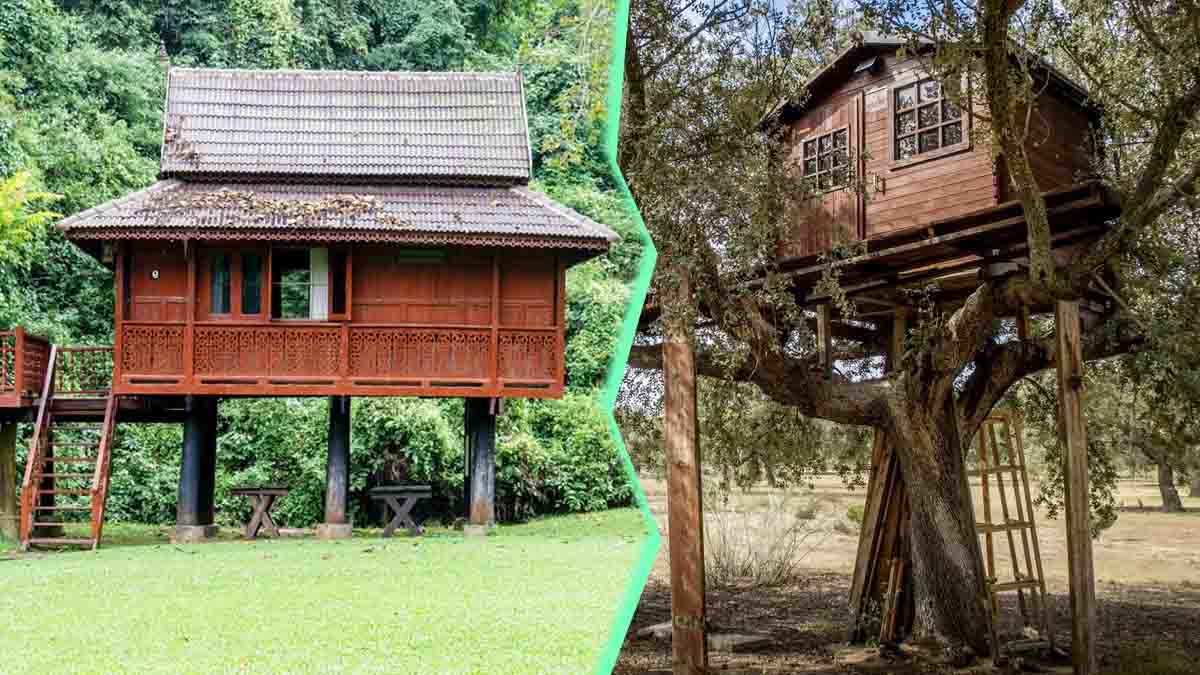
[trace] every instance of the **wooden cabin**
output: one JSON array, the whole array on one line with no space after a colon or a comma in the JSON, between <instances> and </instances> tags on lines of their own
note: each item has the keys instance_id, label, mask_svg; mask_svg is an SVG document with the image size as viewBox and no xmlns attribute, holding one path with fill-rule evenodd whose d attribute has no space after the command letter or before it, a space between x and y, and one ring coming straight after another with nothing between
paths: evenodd
<instances>
[{"instance_id":1,"label":"wooden cabin","mask_svg":"<svg viewBox=\"0 0 1200 675\"><path fill-rule=\"evenodd\" d=\"M804 178L815 195L796 210L792 231L778 245L779 256L785 260L822 252L835 242L878 239L996 207L1015 199L1002 162L994 161L989 136L979 117L987 117L981 95L966 88L958 93L946 92L923 66L929 53L901 53L902 41L871 33L863 35L807 82L808 97L802 102L783 102L764 123L778 141L773 170ZM1086 91L1045 64L1036 71L1045 81L1025 143L1040 187L1045 191L1064 189L1085 182L1091 173L1092 137L1100 122L1098 110L1088 103Z\"/></svg>"},{"instance_id":2,"label":"wooden cabin","mask_svg":"<svg viewBox=\"0 0 1200 675\"><path fill-rule=\"evenodd\" d=\"M6 419L34 418L35 434L24 478L21 529L24 543L98 545L103 516L113 432L118 421L182 421L185 427L176 536L198 540L212 535L217 406L220 398L251 396L331 396L331 412L324 536L349 536L347 494L350 396L434 396L467 398L470 522L482 528L493 521L495 418L506 397L559 398L564 390L565 276L568 267L607 251L616 233L528 188L533 163L520 73L409 73L233 70L168 68L159 181L142 190L61 220L62 233L113 271L116 295L113 348L64 348L18 330L2 337L0 399ZM94 445L83 473L56 472L52 427L69 421L94 423ZM90 512L92 537L70 541L36 534L59 529L51 516L68 508ZM58 496L82 496L87 504L63 505Z\"/></svg>"},{"instance_id":3,"label":"wooden cabin","mask_svg":"<svg viewBox=\"0 0 1200 675\"><path fill-rule=\"evenodd\" d=\"M564 280L567 267L606 251L614 232L530 190L531 158L521 79L515 74L434 73L422 74L172 69L167 87L160 181L139 192L62 220L61 231L113 269L116 287L114 392L118 394L519 396L560 397L564 381Z\"/></svg>"}]
</instances>

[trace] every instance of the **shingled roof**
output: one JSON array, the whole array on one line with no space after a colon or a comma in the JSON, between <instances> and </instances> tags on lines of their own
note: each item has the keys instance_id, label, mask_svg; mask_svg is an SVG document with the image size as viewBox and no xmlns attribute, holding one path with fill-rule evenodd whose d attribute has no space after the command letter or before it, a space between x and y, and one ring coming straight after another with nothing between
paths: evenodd
<instances>
[{"instance_id":1,"label":"shingled roof","mask_svg":"<svg viewBox=\"0 0 1200 675\"><path fill-rule=\"evenodd\" d=\"M169 71L160 170L161 177L266 176L363 177L382 179L524 182L530 179L531 158L521 79L517 73L411 73L385 72L238 70L174 68Z\"/></svg>"},{"instance_id":2,"label":"shingled roof","mask_svg":"<svg viewBox=\"0 0 1200 675\"><path fill-rule=\"evenodd\" d=\"M115 239L390 241L407 243L557 247L593 252L606 250L616 233L530 189L531 155L521 79L519 73L427 73L235 70L172 68L169 73L159 181L150 187L67 218L58 224L70 239L81 242Z\"/></svg>"},{"instance_id":3,"label":"shingled roof","mask_svg":"<svg viewBox=\"0 0 1200 675\"><path fill-rule=\"evenodd\" d=\"M251 240L282 240L297 238L343 241L391 241L419 244L453 243L499 245L509 243L579 249L603 249L619 237L611 230L523 186L487 186L413 185L387 186L375 184L217 183L166 179L130 195L64 219L59 225L79 239L209 237L221 232L220 238Z\"/></svg>"}]
</instances>

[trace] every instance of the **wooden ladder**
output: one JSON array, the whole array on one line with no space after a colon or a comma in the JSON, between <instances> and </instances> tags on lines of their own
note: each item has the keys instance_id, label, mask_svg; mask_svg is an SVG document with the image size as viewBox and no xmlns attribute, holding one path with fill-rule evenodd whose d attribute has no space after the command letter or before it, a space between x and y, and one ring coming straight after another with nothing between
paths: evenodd
<instances>
[{"instance_id":1,"label":"wooden ladder","mask_svg":"<svg viewBox=\"0 0 1200 675\"><path fill-rule=\"evenodd\" d=\"M117 397L109 391L102 415L76 412L64 415L55 411L55 372L58 349L52 346L37 412L33 436L22 485L20 531L22 547L27 550L32 546L85 546L96 549L101 539L105 504L108 490L111 453L118 404ZM73 524L89 526L87 537L67 536L64 528Z\"/></svg>"},{"instance_id":2,"label":"wooden ladder","mask_svg":"<svg viewBox=\"0 0 1200 675\"><path fill-rule=\"evenodd\" d=\"M1053 609L1047 596L1023 445L1021 414L1006 410L996 410L986 419L980 427L976 468L967 470L967 476L978 476L980 480L982 522L976 522L976 532L981 537L985 566L985 591L988 601L993 657L997 660L1016 653L1054 648ZM1026 636L1000 645L998 639L999 593L1015 592ZM996 536L999 532L1006 536L1012 577L1001 580L996 567ZM993 517L993 488L998 494L1002 519L996 522ZM1006 486L1005 475L1011 479ZM1037 635L1029 635L1031 628Z\"/></svg>"}]
</instances>

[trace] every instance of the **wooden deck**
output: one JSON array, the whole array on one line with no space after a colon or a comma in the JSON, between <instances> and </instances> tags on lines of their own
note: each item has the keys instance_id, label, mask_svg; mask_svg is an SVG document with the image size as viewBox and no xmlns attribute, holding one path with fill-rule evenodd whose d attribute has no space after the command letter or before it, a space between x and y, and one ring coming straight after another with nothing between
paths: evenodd
<instances>
[{"instance_id":1,"label":"wooden deck","mask_svg":"<svg viewBox=\"0 0 1200 675\"><path fill-rule=\"evenodd\" d=\"M812 307L830 304L830 297L814 289L824 270L835 270L845 293L869 306L857 317L869 319L873 315L893 314L895 308L911 304L903 290L936 283L936 299L952 303L976 289L981 271L991 264L1024 260L1028 253L1027 226L1019 202L1012 201L974 211L966 215L935 221L925 226L904 229L867 239L864 253L831 262L818 253L779 259L772 271L790 281L801 306ZM1045 193L1051 227L1053 248L1058 252L1081 242L1093 240L1103 233L1109 220L1119 214L1119 203L1096 183L1083 183ZM643 329L659 317L661 311L653 295L648 296L639 323ZM750 284L761 285L766 269L758 271ZM858 324L853 330L859 334L872 329ZM869 309L887 308L876 313Z\"/></svg>"}]
</instances>

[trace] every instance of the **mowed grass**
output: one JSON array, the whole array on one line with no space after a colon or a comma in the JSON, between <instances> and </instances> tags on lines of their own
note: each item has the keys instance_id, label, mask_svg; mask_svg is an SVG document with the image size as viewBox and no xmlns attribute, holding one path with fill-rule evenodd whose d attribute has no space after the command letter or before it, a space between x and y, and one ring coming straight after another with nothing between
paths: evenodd
<instances>
[{"instance_id":1,"label":"mowed grass","mask_svg":"<svg viewBox=\"0 0 1200 675\"><path fill-rule=\"evenodd\" d=\"M555 517L499 528L488 537L468 538L442 529L414 539L403 535L386 541L363 531L350 540L331 542L303 539L227 541L193 545L160 544L163 529L123 525L106 530L106 545L97 552L50 553L0 561L0 672L149 673L339 673L589 673L595 666L646 533L640 513L634 508L598 513Z\"/></svg>"}]
</instances>

